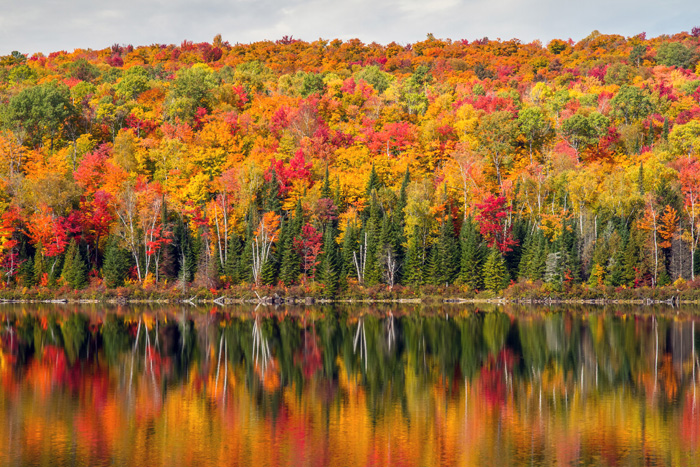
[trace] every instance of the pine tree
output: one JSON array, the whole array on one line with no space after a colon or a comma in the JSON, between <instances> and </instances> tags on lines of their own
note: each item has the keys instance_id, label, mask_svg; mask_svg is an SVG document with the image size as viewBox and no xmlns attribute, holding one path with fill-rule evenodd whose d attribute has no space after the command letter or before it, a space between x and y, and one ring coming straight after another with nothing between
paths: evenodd
<instances>
[{"instance_id":1,"label":"pine tree","mask_svg":"<svg viewBox=\"0 0 700 467\"><path fill-rule=\"evenodd\" d=\"M486 289L497 293L507 287L508 283L508 274L503 256L497 248L493 247L484 265L484 285Z\"/></svg>"},{"instance_id":2,"label":"pine tree","mask_svg":"<svg viewBox=\"0 0 700 467\"><path fill-rule=\"evenodd\" d=\"M123 286L127 277L131 264L131 256L128 251L120 248L116 237L109 237L106 245L102 273L106 287L113 288Z\"/></svg>"}]
</instances>

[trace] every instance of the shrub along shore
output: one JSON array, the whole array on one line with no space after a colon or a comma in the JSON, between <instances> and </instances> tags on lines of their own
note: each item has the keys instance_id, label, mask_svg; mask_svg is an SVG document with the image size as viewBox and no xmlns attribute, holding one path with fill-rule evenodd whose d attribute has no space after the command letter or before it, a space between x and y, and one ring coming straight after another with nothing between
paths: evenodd
<instances>
[{"instance_id":1,"label":"shrub along shore","mask_svg":"<svg viewBox=\"0 0 700 467\"><path fill-rule=\"evenodd\" d=\"M560 291L553 291L543 283L522 282L512 284L497 295L491 291L471 291L459 286L438 287L426 286L416 289L399 286L390 289L384 286L367 287L351 286L344 293L330 297L319 285L286 287L265 286L261 287L237 286L225 289L190 288L186 289L163 286L142 286L134 283L112 289L100 286L81 289L36 287L21 289L5 289L0 291L0 303L30 303L34 302L51 303L179 303L227 305L233 304L258 303L268 305L281 305L288 304L305 305L339 303L420 303L427 304L450 303L455 304L484 303L559 304L589 304L593 305L624 304L648 305L665 304L672 306L685 305L700 305L700 285L689 282L672 286L632 288L607 286L595 287L576 285Z\"/></svg>"}]
</instances>

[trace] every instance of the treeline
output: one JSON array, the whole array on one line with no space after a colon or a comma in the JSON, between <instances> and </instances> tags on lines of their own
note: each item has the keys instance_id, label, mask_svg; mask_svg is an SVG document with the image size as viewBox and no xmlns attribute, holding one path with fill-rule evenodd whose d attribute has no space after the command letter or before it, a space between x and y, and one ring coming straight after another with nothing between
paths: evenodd
<instances>
[{"instance_id":1,"label":"treeline","mask_svg":"<svg viewBox=\"0 0 700 467\"><path fill-rule=\"evenodd\" d=\"M234 286L302 287L330 297L372 287L413 293L424 287L456 287L464 293L533 287L544 293L602 287L682 286L699 272L700 211L696 206L700 189L700 28L687 33L648 39L642 34L628 38L595 32L580 42L553 40L546 47L538 42L427 39L415 44L366 45L357 40L304 42L291 39L234 46L217 37L211 44L158 45L27 55L17 52L0 58L0 266L5 288L157 286L185 291L192 286L214 290Z\"/></svg>"}]
</instances>

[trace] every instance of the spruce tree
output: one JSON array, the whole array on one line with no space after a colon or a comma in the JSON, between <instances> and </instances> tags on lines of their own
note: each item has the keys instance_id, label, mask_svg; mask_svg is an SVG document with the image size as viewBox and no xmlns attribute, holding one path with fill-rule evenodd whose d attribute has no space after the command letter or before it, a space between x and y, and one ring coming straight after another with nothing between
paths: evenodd
<instances>
[{"instance_id":1,"label":"spruce tree","mask_svg":"<svg viewBox=\"0 0 700 467\"><path fill-rule=\"evenodd\" d=\"M422 236L418 227L415 227L408 240L405 265L404 283L411 286L418 287L424 283L425 277L425 267L426 263L425 252Z\"/></svg>"},{"instance_id":2,"label":"spruce tree","mask_svg":"<svg viewBox=\"0 0 700 467\"><path fill-rule=\"evenodd\" d=\"M461 248L459 278L460 282L473 290L477 290L483 287L483 283L482 268L485 254L473 219L469 217L463 223L460 233L460 240Z\"/></svg>"},{"instance_id":3,"label":"spruce tree","mask_svg":"<svg viewBox=\"0 0 700 467\"><path fill-rule=\"evenodd\" d=\"M382 272L380 248L379 239L382 219L381 218L381 211L375 196L372 196L372 200L370 208L370 215L359 238L363 239L366 232L367 236L366 264L365 277L365 284L370 286L380 283L382 279Z\"/></svg>"},{"instance_id":4,"label":"spruce tree","mask_svg":"<svg viewBox=\"0 0 700 467\"><path fill-rule=\"evenodd\" d=\"M107 241L104 257L102 273L106 287L113 288L123 286L127 277L132 261L129 252L119 247L117 239L110 236Z\"/></svg>"},{"instance_id":5,"label":"spruce tree","mask_svg":"<svg viewBox=\"0 0 700 467\"><path fill-rule=\"evenodd\" d=\"M281 205L279 197L280 184L275 170L273 167L269 176L269 180L266 180L262 188L262 203L261 207L264 212L270 211L278 213L281 211Z\"/></svg>"},{"instance_id":6,"label":"spruce tree","mask_svg":"<svg viewBox=\"0 0 700 467\"><path fill-rule=\"evenodd\" d=\"M451 213L443 221L440 230L439 236L436 243L437 251L437 265L438 269L435 275L435 279L439 285L447 286L453 283L458 276L460 263L460 258L459 245L455 237L454 226Z\"/></svg>"},{"instance_id":7,"label":"spruce tree","mask_svg":"<svg viewBox=\"0 0 700 467\"><path fill-rule=\"evenodd\" d=\"M301 259L294 245L294 239L301 235L304 222L301 201L299 200L296 206L294 216L284 225L286 226L284 234L280 236L280 244L279 253L281 260L279 278L285 285L289 286L297 282L301 269Z\"/></svg>"},{"instance_id":8,"label":"spruce tree","mask_svg":"<svg viewBox=\"0 0 700 467\"><path fill-rule=\"evenodd\" d=\"M241 282L240 269L240 258L243 246L240 236L234 231L231 235L228 244L228 249L226 261L224 265L224 273L233 285L237 285Z\"/></svg>"},{"instance_id":9,"label":"spruce tree","mask_svg":"<svg viewBox=\"0 0 700 467\"><path fill-rule=\"evenodd\" d=\"M489 255L484 265L484 285L486 289L497 293L507 287L508 283L508 272L505 264L505 260L499 250L494 246L491 250Z\"/></svg>"},{"instance_id":10,"label":"spruce tree","mask_svg":"<svg viewBox=\"0 0 700 467\"><path fill-rule=\"evenodd\" d=\"M338 290L339 280L338 261L339 263L337 244L335 238L335 228L331 224L326 230L324 237L323 253L320 262L316 276L318 281L324 286L324 295L328 297L333 297Z\"/></svg>"},{"instance_id":11,"label":"spruce tree","mask_svg":"<svg viewBox=\"0 0 700 467\"><path fill-rule=\"evenodd\" d=\"M41 245L35 250L34 262L33 267L33 280L34 284L39 285L42 283L43 277L46 272L46 268L44 256L41 251Z\"/></svg>"},{"instance_id":12,"label":"spruce tree","mask_svg":"<svg viewBox=\"0 0 700 467\"><path fill-rule=\"evenodd\" d=\"M321 188L321 198L328 198L330 199L332 195L330 185L329 174L328 165L326 164L324 180L323 179L323 184Z\"/></svg>"},{"instance_id":13,"label":"spruce tree","mask_svg":"<svg viewBox=\"0 0 700 467\"><path fill-rule=\"evenodd\" d=\"M72 240L67 251L61 278L65 281L64 282L74 289L83 289L87 284L87 268L83 260L76 242Z\"/></svg>"},{"instance_id":14,"label":"spruce tree","mask_svg":"<svg viewBox=\"0 0 700 467\"><path fill-rule=\"evenodd\" d=\"M346 283L348 278L356 278L357 276L353 257L353 253L357 251L359 246L356 226L354 221L349 221L344 234L343 243L340 255L340 275L339 280L340 286L344 286Z\"/></svg>"}]
</instances>

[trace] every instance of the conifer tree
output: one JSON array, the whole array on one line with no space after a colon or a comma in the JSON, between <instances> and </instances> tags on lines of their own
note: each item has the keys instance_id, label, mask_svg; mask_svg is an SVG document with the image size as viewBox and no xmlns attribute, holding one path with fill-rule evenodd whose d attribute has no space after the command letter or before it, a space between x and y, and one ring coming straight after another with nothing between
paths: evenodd
<instances>
[{"instance_id":1,"label":"conifer tree","mask_svg":"<svg viewBox=\"0 0 700 467\"><path fill-rule=\"evenodd\" d=\"M240 268L240 257L242 252L243 246L240 236L234 231L231 235L229 240L227 257L224 266L224 274L227 276L231 283L235 285L241 283Z\"/></svg>"},{"instance_id":2,"label":"conifer tree","mask_svg":"<svg viewBox=\"0 0 700 467\"><path fill-rule=\"evenodd\" d=\"M289 286L295 283L298 279L301 269L301 259L294 246L294 239L301 235L304 222L302 205L300 200L298 200L295 210L294 216L285 224L285 231L280 233L280 247L279 252L281 259L279 278L285 285Z\"/></svg>"},{"instance_id":3,"label":"conifer tree","mask_svg":"<svg viewBox=\"0 0 700 467\"><path fill-rule=\"evenodd\" d=\"M316 276L319 282L324 285L324 294L329 297L334 296L338 289L339 281L339 276L338 265L339 261L337 244L335 238L335 228L331 224L326 230L324 237L323 253L320 262Z\"/></svg>"},{"instance_id":4,"label":"conifer tree","mask_svg":"<svg viewBox=\"0 0 700 467\"><path fill-rule=\"evenodd\" d=\"M38 285L42 283L43 276L47 272L43 254L42 254L41 250L41 246L35 250L34 262L33 267L33 282Z\"/></svg>"},{"instance_id":5,"label":"conifer tree","mask_svg":"<svg viewBox=\"0 0 700 467\"><path fill-rule=\"evenodd\" d=\"M278 178L274 166L270 172L269 179L264 182L262 189L262 203L261 207L264 213L270 211L279 213L281 210L281 203L279 197L279 193L280 187Z\"/></svg>"},{"instance_id":6,"label":"conifer tree","mask_svg":"<svg viewBox=\"0 0 700 467\"><path fill-rule=\"evenodd\" d=\"M115 237L109 237L105 249L104 261L102 265L102 277L104 277L105 285L111 288L123 286L131 265L131 256L129 252L119 247L119 243Z\"/></svg>"},{"instance_id":7,"label":"conifer tree","mask_svg":"<svg viewBox=\"0 0 700 467\"><path fill-rule=\"evenodd\" d=\"M358 250L358 238L356 226L354 221L350 221L346 227L343 239L343 243L340 255L340 270L339 285L344 287L347 282L347 278L356 277L355 267L353 257L353 253Z\"/></svg>"},{"instance_id":8,"label":"conifer tree","mask_svg":"<svg viewBox=\"0 0 700 467\"><path fill-rule=\"evenodd\" d=\"M72 240L67 251L63 269L61 277L66 283L74 289L83 289L87 284L87 268L80 253L77 243L73 240Z\"/></svg>"},{"instance_id":9,"label":"conifer tree","mask_svg":"<svg viewBox=\"0 0 700 467\"><path fill-rule=\"evenodd\" d=\"M447 286L453 283L459 273L460 259L459 245L455 237L454 226L451 213L443 221L440 230L439 236L435 245L437 258L437 270L434 276L434 281L439 285Z\"/></svg>"},{"instance_id":10,"label":"conifer tree","mask_svg":"<svg viewBox=\"0 0 700 467\"><path fill-rule=\"evenodd\" d=\"M404 283L416 287L424 284L425 276L425 268L426 264L425 249L417 226L408 238L408 242L406 256L404 277Z\"/></svg>"},{"instance_id":11,"label":"conifer tree","mask_svg":"<svg viewBox=\"0 0 700 467\"><path fill-rule=\"evenodd\" d=\"M459 278L461 283L473 290L481 289L483 285L483 278L482 271L485 254L484 249L473 219L469 217L463 223L460 233L460 239L461 249Z\"/></svg>"},{"instance_id":12,"label":"conifer tree","mask_svg":"<svg viewBox=\"0 0 700 467\"><path fill-rule=\"evenodd\" d=\"M497 293L507 287L508 283L508 274L504 259L498 248L493 247L484 265L484 285L486 289Z\"/></svg>"},{"instance_id":13,"label":"conifer tree","mask_svg":"<svg viewBox=\"0 0 700 467\"><path fill-rule=\"evenodd\" d=\"M360 235L360 239L364 238L365 232L367 236L365 281L366 285L375 285L381 282L382 278L382 271L379 239L382 219L381 218L381 212L377 201L376 196L372 196L372 201L370 207L370 215Z\"/></svg>"},{"instance_id":14,"label":"conifer tree","mask_svg":"<svg viewBox=\"0 0 700 467\"><path fill-rule=\"evenodd\" d=\"M330 199L332 195L330 185L329 174L328 165L326 164L324 180L323 179L323 184L321 188L321 198L328 198Z\"/></svg>"}]
</instances>

